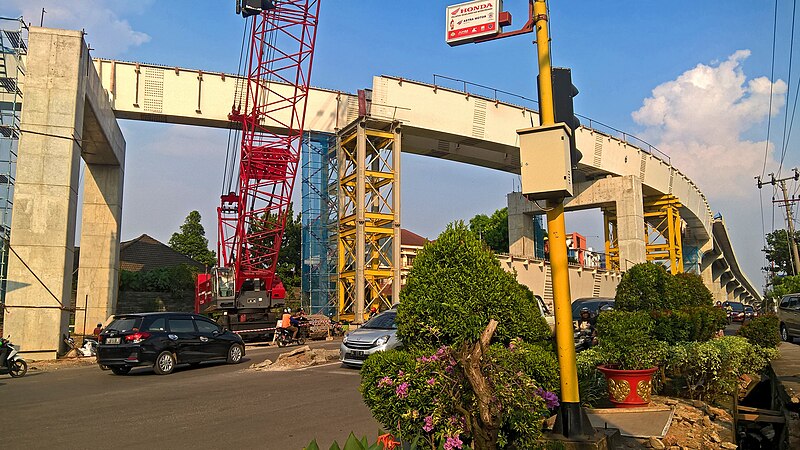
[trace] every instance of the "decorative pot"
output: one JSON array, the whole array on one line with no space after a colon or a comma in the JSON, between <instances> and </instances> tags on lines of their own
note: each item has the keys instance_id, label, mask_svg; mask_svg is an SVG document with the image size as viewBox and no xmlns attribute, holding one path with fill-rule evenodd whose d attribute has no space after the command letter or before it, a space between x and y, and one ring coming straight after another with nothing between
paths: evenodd
<instances>
[{"instance_id":1,"label":"decorative pot","mask_svg":"<svg viewBox=\"0 0 800 450\"><path fill-rule=\"evenodd\" d=\"M606 377L610 401L617 407L636 407L647 406L650 402L652 387L652 376L657 371L657 367L641 370L620 370L611 365L602 365L597 367Z\"/></svg>"}]
</instances>

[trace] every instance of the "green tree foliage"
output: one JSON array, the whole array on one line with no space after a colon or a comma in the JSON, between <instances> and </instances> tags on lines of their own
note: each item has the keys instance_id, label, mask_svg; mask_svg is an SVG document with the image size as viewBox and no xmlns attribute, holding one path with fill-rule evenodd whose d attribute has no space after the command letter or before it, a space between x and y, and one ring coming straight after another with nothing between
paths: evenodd
<instances>
[{"instance_id":1,"label":"green tree foliage","mask_svg":"<svg viewBox=\"0 0 800 450\"><path fill-rule=\"evenodd\" d=\"M786 295L800 292L800 275L796 276L788 276L776 277L770 282L770 286L765 293L765 297L774 304Z\"/></svg>"},{"instance_id":2,"label":"green tree foliage","mask_svg":"<svg viewBox=\"0 0 800 450\"><path fill-rule=\"evenodd\" d=\"M301 216L299 213L295 216L293 210L293 205L290 203L287 213L287 218L278 259L278 263L277 272L286 286L300 286L301 282L301 241L302 229Z\"/></svg>"},{"instance_id":3,"label":"green tree foliage","mask_svg":"<svg viewBox=\"0 0 800 450\"><path fill-rule=\"evenodd\" d=\"M626 271L616 289L616 309L627 311L645 311L669 309L671 301L669 297L672 283L672 277L663 266L648 262L635 265Z\"/></svg>"},{"instance_id":4,"label":"green tree foliage","mask_svg":"<svg viewBox=\"0 0 800 450\"><path fill-rule=\"evenodd\" d=\"M752 344L767 348L776 348L781 340L779 332L779 320L777 316L773 315L764 315L755 318L743 325L739 330L737 335L745 338Z\"/></svg>"},{"instance_id":5,"label":"green tree foliage","mask_svg":"<svg viewBox=\"0 0 800 450\"><path fill-rule=\"evenodd\" d=\"M201 223L201 214L197 211L191 211L186 218L183 225L180 226L180 231L173 234L169 241L169 246L176 251L197 261L210 266L216 265L216 257L215 252L208 249L208 240L205 236L204 228Z\"/></svg>"},{"instance_id":6,"label":"green tree foliage","mask_svg":"<svg viewBox=\"0 0 800 450\"><path fill-rule=\"evenodd\" d=\"M671 344L690 341L706 341L715 336L717 332L727 326L727 316L723 309L706 305L702 306L685 306L675 310L650 311L651 316L656 321L653 330L653 337Z\"/></svg>"},{"instance_id":7,"label":"green tree foliage","mask_svg":"<svg viewBox=\"0 0 800 450\"><path fill-rule=\"evenodd\" d=\"M190 291L194 289L194 281L197 275L197 268L192 266L182 264L182 265L171 267L164 267L146 271L134 272L124 270L120 271L120 281L119 290L124 291L153 292L165 292L178 293L184 291Z\"/></svg>"},{"instance_id":8,"label":"green tree foliage","mask_svg":"<svg viewBox=\"0 0 800 450\"><path fill-rule=\"evenodd\" d=\"M789 234L787 230L783 229L781 230L776 230L766 235L767 245L763 250L769 263L764 269L774 275L793 275L790 246L788 238ZM794 240L797 242L800 238L800 232L795 232Z\"/></svg>"},{"instance_id":9,"label":"green tree foliage","mask_svg":"<svg viewBox=\"0 0 800 450\"><path fill-rule=\"evenodd\" d=\"M497 210L490 216L482 214L474 216L469 222L469 229L484 242L495 252L500 253L509 253L508 223L508 209L505 208Z\"/></svg>"},{"instance_id":10,"label":"green tree foliage","mask_svg":"<svg viewBox=\"0 0 800 450\"><path fill-rule=\"evenodd\" d=\"M499 324L494 339L507 344L514 337L521 337L525 342L536 343L549 339L550 330L534 302L526 293L526 289L517 282L514 275L503 270L494 255L483 247L476 236L459 223L448 227L435 241L425 246L417 255L406 285L400 294L401 298L397 316L398 336L408 348L436 348L441 343L452 345L476 341L491 318L498 320Z\"/></svg>"},{"instance_id":11,"label":"green tree foliage","mask_svg":"<svg viewBox=\"0 0 800 450\"><path fill-rule=\"evenodd\" d=\"M699 275L692 273L680 273L672 277L672 285L669 292L670 300L668 306L672 308L707 306L713 306L713 295L703 282Z\"/></svg>"}]
</instances>

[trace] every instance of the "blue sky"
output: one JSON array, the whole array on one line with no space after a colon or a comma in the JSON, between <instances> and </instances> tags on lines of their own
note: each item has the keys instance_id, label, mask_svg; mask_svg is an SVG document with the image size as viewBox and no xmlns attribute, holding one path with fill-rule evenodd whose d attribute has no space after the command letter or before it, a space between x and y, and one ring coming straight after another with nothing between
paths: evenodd
<instances>
[{"instance_id":1,"label":"blue sky","mask_svg":"<svg viewBox=\"0 0 800 450\"><path fill-rule=\"evenodd\" d=\"M759 269L763 265L761 207L753 176L760 175L764 158L769 79L772 50L773 2L718 1L712 2L683 1L661 2L633 0L610 2L586 1L550 1L553 61L555 65L572 67L574 84L581 90L574 103L578 113L641 136L669 153L677 167L689 175L707 194L713 210L724 214L741 264L756 285L763 284ZM312 85L352 92L371 85L372 75L387 74L431 82L434 74L445 75L536 98L533 34L494 42L451 48L444 43L444 11L447 1L323 0ZM0 9L0 15L24 15L26 20L38 25L40 8L46 7L45 26L86 30L95 56L235 73L242 36L242 20L233 13L233 1L170 1L74 0L70 1L8 0ZM128 146L122 238L129 239L145 232L165 242L191 209L201 211L209 240L214 242L214 218L223 172L226 132L188 127L121 122ZM403 162L403 227L432 238L451 220L464 219L505 206L505 195L517 183L516 177L494 171L407 155ZM791 1L780 0L776 64L773 107L772 145L780 146L788 77ZM568 214L567 227L588 234L590 245L601 247L600 211ZM514 29L525 21L527 1L505 0L505 8L514 14ZM772 189L764 189L766 230L773 228ZM799 161L791 146L784 163L784 173ZM788 99L792 105L800 68L796 63ZM775 151L768 155L767 173L778 169ZM774 210L775 225L781 227L781 210ZM799 132L792 135L791 144L796 144Z\"/></svg>"}]
</instances>

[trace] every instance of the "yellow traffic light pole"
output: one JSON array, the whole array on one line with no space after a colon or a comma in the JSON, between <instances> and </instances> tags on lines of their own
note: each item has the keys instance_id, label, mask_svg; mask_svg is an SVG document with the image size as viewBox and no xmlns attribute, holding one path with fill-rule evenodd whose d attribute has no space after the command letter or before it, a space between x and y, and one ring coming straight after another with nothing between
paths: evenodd
<instances>
[{"instance_id":1,"label":"yellow traffic light pole","mask_svg":"<svg viewBox=\"0 0 800 450\"><path fill-rule=\"evenodd\" d=\"M547 215L550 262L551 266L555 310L557 354L560 368L561 406L555 430L570 438L594 435L593 430L580 406L572 316L563 198L549 201ZM540 111L540 121L543 126L556 124L553 99L552 72L550 53L547 6L545 0L536 0L534 4L534 13L539 71Z\"/></svg>"}]
</instances>

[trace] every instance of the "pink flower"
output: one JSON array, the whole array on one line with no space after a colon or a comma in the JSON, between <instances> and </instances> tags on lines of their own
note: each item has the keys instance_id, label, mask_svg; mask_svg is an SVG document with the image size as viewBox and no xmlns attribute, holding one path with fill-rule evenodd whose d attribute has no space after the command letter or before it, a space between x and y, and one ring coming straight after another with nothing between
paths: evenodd
<instances>
[{"instance_id":1,"label":"pink flower","mask_svg":"<svg viewBox=\"0 0 800 450\"><path fill-rule=\"evenodd\" d=\"M424 418L424 422L425 422L424 426L422 427L424 431L428 433L433 430L434 426L433 425L433 420L432 416L428 416Z\"/></svg>"},{"instance_id":2,"label":"pink flower","mask_svg":"<svg viewBox=\"0 0 800 450\"><path fill-rule=\"evenodd\" d=\"M445 443L444 444L444 449L446 450L461 449L463 444L458 435L455 436L448 436Z\"/></svg>"},{"instance_id":3,"label":"pink flower","mask_svg":"<svg viewBox=\"0 0 800 450\"><path fill-rule=\"evenodd\" d=\"M435 385L436 381L436 379L437 378L433 377L427 380L427 384L432 386Z\"/></svg>"},{"instance_id":4,"label":"pink flower","mask_svg":"<svg viewBox=\"0 0 800 450\"><path fill-rule=\"evenodd\" d=\"M390 386L393 385L393 381L390 377L386 376L386 377L381 378L378 383L378 387Z\"/></svg>"},{"instance_id":5,"label":"pink flower","mask_svg":"<svg viewBox=\"0 0 800 450\"><path fill-rule=\"evenodd\" d=\"M399 384L396 389L396 395L400 398L405 398L408 396L409 384L406 382L402 382L404 383Z\"/></svg>"},{"instance_id":6,"label":"pink flower","mask_svg":"<svg viewBox=\"0 0 800 450\"><path fill-rule=\"evenodd\" d=\"M398 373L398 377L400 377L404 376L404 371L402 370L401 369Z\"/></svg>"}]
</instances>

